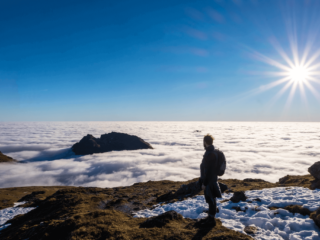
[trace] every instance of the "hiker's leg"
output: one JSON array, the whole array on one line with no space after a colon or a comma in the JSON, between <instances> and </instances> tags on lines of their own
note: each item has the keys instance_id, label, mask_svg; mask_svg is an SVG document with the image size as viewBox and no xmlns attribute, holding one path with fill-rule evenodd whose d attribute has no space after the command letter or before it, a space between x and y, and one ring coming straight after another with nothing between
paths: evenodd
<instances>
[{"instance_id":1,"label":"hiker's leg","mask_svg":"<svg viewBox=\"0 0 320 240\"><path fill-rule=\"evenodd\" d=\"M209 207L209 217L214 218L215 218L216 212L217 212L216 203L216 198L212 198L214 197L210 198Z\"/></svg>"},{"instance_id":2,"label":"hiker's leg","mask_svg":"<svg viewBox=\"0 0 320 240\"><path fill-rule=\"evenodd\" d=\"M213 195L210 188L207 187L205 191L205 199L209 206L209 210L208 217L214 218L216 214L217 211L216 206L216 199Z\"/></svg>"}]
</instances>

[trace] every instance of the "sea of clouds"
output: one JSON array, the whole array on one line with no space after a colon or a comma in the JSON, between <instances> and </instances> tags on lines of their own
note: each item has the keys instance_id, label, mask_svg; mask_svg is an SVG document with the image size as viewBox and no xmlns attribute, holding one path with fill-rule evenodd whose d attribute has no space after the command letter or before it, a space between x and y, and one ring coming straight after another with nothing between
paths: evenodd
<instances>
[{"instance_id":1,"label":"sea of clouds","mask_svg":"<svg viewBox=\"0 0 320 240\"><path fill-rule=\"evenodd\" d=\"M142 182L150 180L168 180L183 181L199 177L199 167L204 152L202 139L205 134L210 133L215 137L214 145L225 153L227 160L227 169L225 175L221 178L258 178L273 182L288 174L293 175L308 174L307 169L315 162L320 160L320 123L289 123L267 122L18 122L0 122L0 151L21 162L14 164L4 163L0 164L0 187L64 185L110 187L131 185L136 182ZM155 149L128 151L118 151L82 156L75 156L70 147L88 133L96 137L113 131L126 133L138 136L151 144Z\"/></svg>"}]
</instances>

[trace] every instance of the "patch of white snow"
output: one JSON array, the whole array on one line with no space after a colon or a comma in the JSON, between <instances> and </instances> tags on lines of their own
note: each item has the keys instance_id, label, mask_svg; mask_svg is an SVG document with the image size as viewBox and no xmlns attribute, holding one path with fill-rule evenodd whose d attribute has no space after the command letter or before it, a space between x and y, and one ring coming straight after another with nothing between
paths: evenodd
<instances>
[{"instance_id":1,"label":"patch of white snow","mask_svg":"<svg viewBox=\"0 0 320 240\"><path fill-rule=\"evenodd\" d=\"M17 206L25 204L27 202L17 202L19 203L14 203L14 207L12 207L0 210L0 231L11 225L12 224L5 224L7 221L13 218L18 215L27 213L36 208L32 207L24 208Z\"/></svg>"},{"instance_id":2,"label":"patch of white snow","mask_svg":"<svg viewBox=\"0 0 320 240\"><path fill-rule=\"evenodd\" d=\"M219 199L216 201L220 212L215 216L220 219L225 227L245 234L244 230L245 226L254 225L260 230L254 236L255 239L264 240L278 239L293 240L320 240L320 230L309 216L304 216L300 214L294 214L284 209L270 210L269 207L285 207L291 205L300 205L313 211L320 207L320 190L312 190L300 187L293 187L289 188L279 187L260 190L256 190L246 191L247 201L236 203L229 201L221 203ZM147 209L135 213L135 217L149 217L156 216L167 211L173 210L179 213L185 217L194 219L207 217L207 213L203 211L208 210L208 206L203 195L202 195L182 201L158 206L152 210ZM223 199L230 199L233 194L223 194ZM242 211L238 212L231 207L240 207ZM253 200L258 198L262 201Z\"/></svg>"}]
</instances>

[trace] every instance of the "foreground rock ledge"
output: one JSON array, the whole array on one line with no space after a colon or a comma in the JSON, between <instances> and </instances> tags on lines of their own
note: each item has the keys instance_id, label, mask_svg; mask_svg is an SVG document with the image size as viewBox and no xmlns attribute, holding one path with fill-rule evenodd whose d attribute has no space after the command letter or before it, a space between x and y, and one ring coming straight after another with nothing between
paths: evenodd
<instances>
[{"instance_id":1,"label":"foreground rock ledge","mask_svg":"<svg viewBox=\"0 0 320 240\"><path fill-rule=\"evenodd\" d=\"M149 208L160 202L173 202L185 199L195 194L203 194L203 191L197 192L193 187L198 179L194 179L186 182L160 181L151 181L143 183L137 183L131 186L110 188L76 187L24 187L0 189L0 209L7 207L12 207L14 202L21 201L30 201L25 206L37 206L36 209L24 215L20 215L9 221L12 225L1 231L1 240L27 239L32 240L41 239L45 240L54 239L150 239L156 240L161 239L208 239L229 240L252 239L251 237L225 228L218 219L216 228L198 226L195 220L184 218L173 212L149 220L141 218L133 218L131 213L145 208ZM232 192L278 187L291 186L309 187L311 181L315 179L310 175L303 176L287 176L277 183L272 183L259 179L248 179L242 180L232 179L218 180L228 185ZM315 222L319 222L319 215L317 211L310 216Z\"/></svg>"},{"instance_id":2,"label":"foreground rock ledge","mask_svg":"<svg viewBox=\"0 0 320 240\"><path fill-rule=\"evenodd\" d=\"M10 157L5 155L0 151L0 163L5 162L16 162L16 160L14 160L14 159Z\"/></svg>"},{"instance_id":3,"label":"foreground rock ledge","mask_svg":"<svg viewBox=\"0 0 320 240\"><path fill-rule=\"evenodd\" d=\"M110 133L101 135L101 138L96 138L89 134L81 139L81 141L73 145L72 150L76 155L86 155L96 153L100 153L114 151L130 150L149 149L153 149L153 147L142 139L136 136L123 133L112 132Z\"/></svg>"}]
</instances>

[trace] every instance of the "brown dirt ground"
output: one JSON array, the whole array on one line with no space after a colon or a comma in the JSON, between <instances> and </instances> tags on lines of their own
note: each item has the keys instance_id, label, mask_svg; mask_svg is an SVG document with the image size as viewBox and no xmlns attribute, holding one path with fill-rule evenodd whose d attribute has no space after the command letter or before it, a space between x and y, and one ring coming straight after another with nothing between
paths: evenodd
<instances>
[{"instance_id":1,"label":"brown dirt ground","mask_svg":"<svg viewBox=\"0 0 320 240\"><path fill-rule=\"evenodd\" d=\"M31 240L38 239L152 239L215 239L219 240L244 239L253 239L248 236L223 227L218 219L216 227L212 228L200 225L196 220L188 219L174 219L161 228L156 227L150 228L144 228L140 226L146 219L142 218L138 219L131 216L132 212L146 208L150 208L160 202L172 202L181 200L193 196L185 192L178 191L181 185L193 183L199 179L194 179L186 182L160 181L151 181L143 183L138 183L128 187L106 188L64 187L25 187L0 189L0 209L13 206L13 203L18 201L23 197L30 201L23 206L37 206L36 209L24 215L20 215L9 221L12 225L0 232L1 239L27 239ZM276 183L271 183L258 179L247 179L243 180L231 179L218 180L228 185L232 191L241 191L282 186L296 186L309 187L310 181L315 180L309 175L303 176L287 176ZM203 194L202 190L197 194Z\"/></svg>"}]
</instances>

